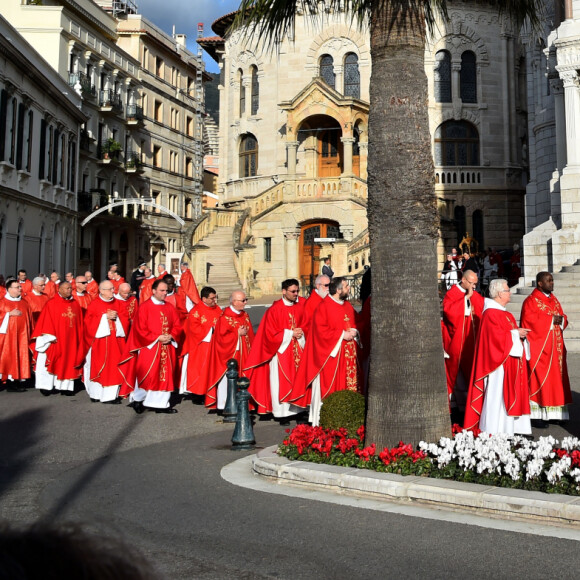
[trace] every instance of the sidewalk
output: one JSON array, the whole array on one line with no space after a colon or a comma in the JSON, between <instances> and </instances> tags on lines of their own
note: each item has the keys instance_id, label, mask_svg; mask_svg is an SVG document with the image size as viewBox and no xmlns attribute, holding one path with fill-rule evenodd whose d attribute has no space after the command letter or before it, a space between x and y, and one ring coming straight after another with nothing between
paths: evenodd
<instances>
[{"instance_id":1,"label":"sidewalk","mask_svg":"<svg viewBox=\"0 0 580 580\"><path fill-rule=\"evenodd\" d=\"M276 481L281 484L323 489L339 494L378 498L391 502L424 504L449 509L482 513L505 519L520 519L559 525L576 525L580 523L580 497L495 487L445 480L372 472L364 470L290 460L276 455L276 446L271 446L259 452L252 458L252 471L256 475ZM568 357L569 373L572 387L574 403L570 409L570 420L565 426L551 425L546 429L533 429L534 438L551 435L558 439L571 435L580 438L580 353L570 353Z\"/></svg>"}]
</instances>

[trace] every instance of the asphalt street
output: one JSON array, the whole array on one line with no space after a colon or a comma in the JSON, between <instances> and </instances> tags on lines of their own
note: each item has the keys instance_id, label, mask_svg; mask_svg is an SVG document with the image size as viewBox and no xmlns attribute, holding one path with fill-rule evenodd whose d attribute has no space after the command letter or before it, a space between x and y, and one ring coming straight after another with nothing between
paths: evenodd
<instances>
[{"instance_id":1,"label":"asphalt street","mask_svg":"<svg viewBox=\"0 0 580 580\"><path fill-rule=\"evenodd\" d=\"M416 517L312 500L304 497L258 491L230 483L219 476L223 467L252 452L230 451L232 427L187 399L180 403L178 415L135 414L129 407L93 404L83 391L72 398L56 395L46 398L34 391L23 393L0 392L0 516L10 522L25 523L43 519L50 521L79 521L124 539L155 563L164 577L172 579L287 578L315 578L342 579L391 577L410 578L522 578L571 577L580 563L577 541L461 524L439 512L439 519ZM284 428L271 421L258 421L254 429L259 448L278 443L284 437ZM580 362L574 360L576 385Z\"/></svg>"}]
</instances>

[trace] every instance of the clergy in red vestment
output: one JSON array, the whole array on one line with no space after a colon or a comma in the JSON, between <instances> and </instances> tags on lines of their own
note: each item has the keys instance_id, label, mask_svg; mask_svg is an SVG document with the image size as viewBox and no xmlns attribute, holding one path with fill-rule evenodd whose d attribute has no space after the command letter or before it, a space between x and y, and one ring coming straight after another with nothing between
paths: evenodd
<instances>
[{"instance_id":1,"label":"clergy in red vestment","mask_svg":"<svg viewBox=\"0 0 580 580\"><path fill-rule=\"evenodd\" d=\"M217 294L214 288L205 286L200 292L201 300L190 312L184 324L184 342L182 350L182 365L180 385L180 394L192 393L198 395L205 395L208 389L208 363L211 344L214 338L214 329L217 322L222 313L222 309L217 304Z\"/></svg>"},{"instance_id":2,"label":"clergy in red vestment","mask_svg":"<svg viewBox=\"0 0 580 580\"><path fill-rule=\"evenodd\" d=\"M254 338L254 331L249 317L245 310L247 299L244 291L234 291L230 297L230 305L224 309L222 316L217 321L213 335L209 355L207 382L208 387L205 401L205 405L210 408L224 409L227 398L227 379L226 375L227 363L230 359L235 359L238 363L238 371L239 377L247 376L243 370L246 364Z\"/></svg>"},{"instance_id":3,"label":"clergy in red vestment","mask_svg":"<svg viewBox=\"0 0 580 580\"><path fill-rule=\"evenodd\" d=\"M72 295L74 300L76 300L83 311L83 315L85 313L89 305L93 299L91 295L86 291L87 281L84 276L78 276L75 280L75 284Z\"/></svg>"},{"instance_id":4,"label":"clergy in red vestment","mask_svg":"<svg viewBox=\"0 0 580 580\"><path fill-rule=\"evenodd\" d=\"M108 274L108 278L112 281L113 285L114 285L115 293L118 293L119 287L122 284L126 282L124 278L115 270L109 270Z\"/></svg>"},{"instance_id":5,"label":"clergy in red vestment","mask_svg":"<svg viewBox=\"0 0 580 580\"><path fill-rule=\"evenodd\" d=\"M84 368L84 382L86 390L93 402L99 401L105 403L119 403L118 392L124 379L119 369L119 364L124 353L125 343L129 328L129 320L124 303L114 297L114 286L110 280L106 280L99 285L100 295L88 306L84 319L87 356Z\"/></svg>"},{"instance_id":6,"label":"clergy in red vestment","mask_svg":"<svg viewBox=\"0 0 580 580\"><path fill-rule=\"evenodd\" d=\"M443 316L442 327L444 351L446 355L445 362L447 381L448 398L455 423L463 424L462 417L464 413L469 382L471 376L476 338L483 311L484 301L482 296L476 291L478 280L477 274L471 270L466 270L463 274L460 282L452 286L445 295L443 302Z\"/></svg>"},{"instance_id":7,"label":"clergy in red vestment","mask_svg":"<svg viewBox=\"0 0 580 580\"><path fill-rule=\"evenodd\" d=\"M144 277L139 287L139 302L142 303L149 299L152 294L152 285L157 278L153 275L151 270L149 267L145 267L143 273Z\"/></svg>"},{"instance_id":8,"label":"clergy in red vestment","mask_svg":"<svg viewBox=\"0 0 580 580\"><path fill-rule=\"evenodd\" d=\"M489 287L490 299L485 299L483 313L475 350L474 364L468 394L464 425L466 429L478 428L491 434L501 433L511 435L515 433L524 434L531 434L531 427L526 355L530 352L523 341L530 330L523 328L518 328L514 316L505 309L510 300L511 294L506 280L499 278L491 281Z\"/></svg>"},{"instance_id":9,"label":"clergy in red vestment","mask_svg":"<svg viewBox=\"0 0 580 580\"><path fill-rule=\"evenodd\" d=\"M30 308L32 324L32 330L33 330L40 315L40 313L48 301L49 300L48 296L44 293L46 282L44 277L37 277L32 280L32 291L23 296Z\"/></svg>"},{"instance_id":10,"label":"clergy in red vestment","mask_svg":"<svg viewBox=\"0 0 580 580\"><path fill-rule=\"evenodd\" d=\"M181 274L179 281L179 286L187 298L186 300L187 310L188 311L196 304L200 302L200 298L196 284L187 262L182 262L180 266Z\"/></svg>"},{"instance_id":11,"label":"clergy in red vestment","mask_svg":"<svg viewBox=\"0 0 580 580\"><path fill-rule=\"evenodd\" d=\"M130 328L134 320L138 310L139 305L136 297L131 295L131 289L130 284L125 282L119 286L118 293L114 294L115 299L119 300L124 305L128 319Z\"/></svg>"},{"instance_id":12,"label":"clergy in red vestment","mask_svg":"<svg viewBox=\"0 0 580 580\"><path fill-rule=\"evenodd\" d=\"M69 282L64 282L59 285L57 294L47 302L40 315L32 335L33 343L32 347L36 354L36 364L35 368L36 382L36 388L48 394L54 389L59 389L63 394L74 395L74 381L81 376L85 352L84 348L83 317L82 309L72 297L72 287Z\"/></svg>"},{"instance_id":13,"label":"clergy in red vestment","mask_svg":"<svg viewBox=\"0 0 580 580\"><path fill-rule=\"evenodd\" d=\"M160 263L157 268L157 274L156 278L159 279L163 279L164 277L165 276L169 274L166 269L166 265L164 263Z\"/></svg>"},{"instance_id":14,"label":"clergy in red vestment","mask_svg":"<svg viewBox=\"0 0 580 580\"><path fill-rule=\"evenodd\" d=\"M289 279L282 282L282 298L274 302L266 312L261 322L249 357L245 369L250 380L249 392L256 403L260 414L272 413L276 418L284 419L303 410L292 405L292 401L296 398L292 391L296 374L302 355L305 342L304 328L307 323L304 311L304 301L298 301L299 283L296 279Z\"/></svg>"},{"instance_id":15,"label":"clergy in red vestment","mask_svg":"<svg viewBox=\"0 0 580 580\"><path fill-rule=\"evenodd\" d=\"M88 271L84 273L87 281L86 291L90 294L93 299L97 297L99 293L98 284L93 277L92 272Z\"/></svg>"},{"instance_id":16,"label":"clergy in red vestment","mask_svg":"<svg viewBox=\"0 0 580 580\"><path fill-rule=\"evenodd\" d=\"M73 291L73 296L74 298L74 293L76 290L76 281L74 276L72 272L68 272L66 273L65 274L65 281L69 282L71 284Z\"/></svg>"},{"instance_id":17,"label":"clergy in red vestment","mask_svg":"<svg viewBox=\"0 0 580 580\"><path fill-rule=\"evenodd\" d=\"M568 320L559 302L553 294L554 282L552 274L548 272L539 272L536 277L536 289L523 302L520 325L531 330L526 337L530 345L529 375L531 416L533 422L538 422L538 427L546 427L549 420L569 420L569 414L566 405L572 404L572 398L567 366L567 353L563 337L563 330L568 326Z\"/></svg>"},{"instance_id":18,"label":"clergy in red vestment","mask_svg":"<svg viewBox=\"0 0 580 580\"><path fill-rule=\"evenodd\" d=\"M126 381L119 394L123 397L130 392L130 398L135 412L139 414L150 407L159 413L174 413L178 411L170 407L170 397L178 381L177 348L181 338L182 328L178 313L174 306L164 301L168 287L164 281L158 279L153 285L153 294L151 299L140 305L128 338L124 359L120 367Z\"/></svg>"},{"instance_id":19,"label":"clergy in red vestment","mask_svg":"<svg viewBox=\"0 0 580 580\"><path fill-rule=\"evenodd\" d=\"M23 269L18 270L17 278L20 284L21 284L22 292L21 296L23 297L32 291L32 284L31 280L27 279L27 272Z\"/></svg>"},{"instance_id":20,"label":"clergy in red vestment","mask_svg":"<svg viewBox=\"0 0 580 580\"><path fill-rule=\"evenodd\" d=\"M358 344L357 346L358 332L356 325L356 314L351 304L347 301L349 294L349 281L342 277L334 277L330 283L328 296L323 300L314 313L306 346L295 381L293 396L301 395L294 403L302 407L310 406L309 421L315 426L319 425L320 410L324 400L331 393L343 390L359 391Z\"/></svg>"},{"instance_id":21,"label":"clergy in red vestment","mask_svg":"<svg viewBox=\"0 0 580 580\"><path fill-rule=\"evenodd\" d=\"M0 382L10 381L7 390L13 392L22 392L26 389L20 383L31 377L31 372L29 344L31 330L31 314L28 304L21 296L22 292L21 285L17 280L9 280L6 286L7 292L4 299L0 300Z\"/></svg>"},{"instance_id":22,"label":"clergy in red vestment","mask_svg":"<svg viewBox=\"0 0 580 580\"><path fill-rule=\"evenodd\" d=\"M314 313L314 312L323 299L328 295L330 282L330 278L326 275L320 275L315 279L314 288L304 305L305 313L308 327ZM308 328L304 329L308 331Z\"/></svg>"},{"instance_id":23,"label":"clergy in red vestment","mask_svg":"<svg viewBox=\"0 0 580 580\"><path fill-rule=\"evenodd\" d=\"M57 293L60 283L60 274L54 270L50 275L50 277L46 284L44 292L50 299L54 297ZM72 290L72 284L71 287Z\"/></svg>"},{"instance_id":24,"label":"clergy in red vestment","mask_svg":"<svg viewBox=\"0 0 580 580\"><path fill-rule=\"evenodd\" d=\"M168 288L167 294L165 300L168 303L172 304L177 310L182 324L184 324L187 318L189 310L193 307L193 303L189 301L182 288L176 286L174 277L170 274L167 274L162 280L167 284Z\"/></svg>"}]
</instances>

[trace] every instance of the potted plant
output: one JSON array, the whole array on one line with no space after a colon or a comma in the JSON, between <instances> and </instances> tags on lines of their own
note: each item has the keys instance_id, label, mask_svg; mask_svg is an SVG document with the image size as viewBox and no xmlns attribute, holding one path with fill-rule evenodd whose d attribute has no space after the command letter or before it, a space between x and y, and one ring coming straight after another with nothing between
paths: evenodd
<instances>
[{"instance_id":1,"label":"potted plant","mask_svg":"<svg viewBox=\"0 0 580 580\"><path fill-rule=\"evenodd\" d=\"M122 148L121 144L113 138L111 137L104 142L102 150L104 159L110 159L108 158L114 159L118 157L120 152L121 152Z\"/></svg>"}]
</instances>

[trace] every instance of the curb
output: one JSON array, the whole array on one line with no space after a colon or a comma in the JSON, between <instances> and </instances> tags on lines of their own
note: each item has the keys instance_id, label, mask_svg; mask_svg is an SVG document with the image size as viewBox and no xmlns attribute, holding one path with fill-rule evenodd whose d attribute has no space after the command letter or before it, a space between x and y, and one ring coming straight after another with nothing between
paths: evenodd
<instances>
[{"instance_id":1,"label":"curb","mask_svg":"<svg viewBox=\"0 0 580 580\"><path fill-rule=\"evenodd\" d=\"M483 511L487 514L509 519L515 518L555 524L580 524L580 497L496 487L454 481L367 471L359 469L289 460L276 454L277 444L259 451L252 459L252 470L258 476L274 479L279 483L313 487L319 486L341 494L376 497L392 501L421 503L471 511Z\"/></svg>"}]
</instances>

